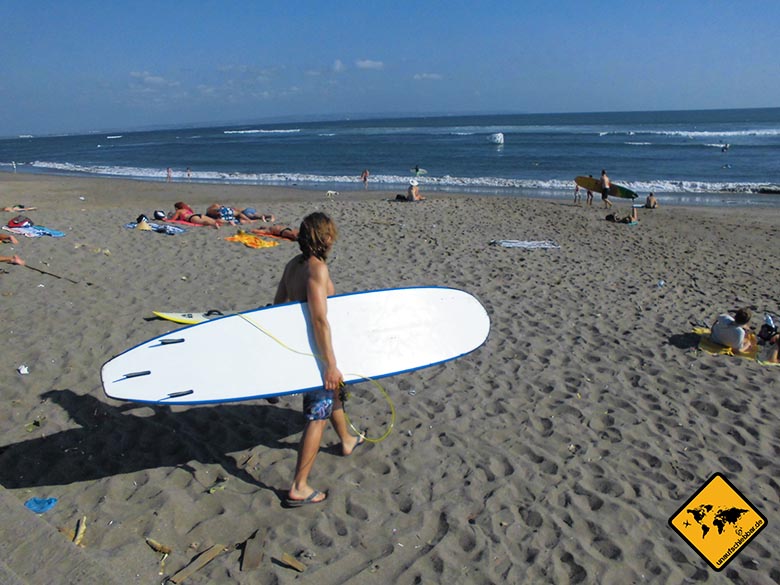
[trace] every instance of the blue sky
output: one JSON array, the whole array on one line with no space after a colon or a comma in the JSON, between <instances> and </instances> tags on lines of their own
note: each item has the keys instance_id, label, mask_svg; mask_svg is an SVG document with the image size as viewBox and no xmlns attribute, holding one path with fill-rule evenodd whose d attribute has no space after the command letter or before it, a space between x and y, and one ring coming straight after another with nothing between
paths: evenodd
<instances>
[{"instance_id":1,"label":"blue sky","mask_svg":"<svg viewBox=\"0 0 780 585\"><path fill-rule=\"evenodd\" d=\"M780 106L780 62L776 36L780 5L776 0L545 1L365 1L165 2L80 1L46 2L8 0L0 4L3 31L0 40L0 135L56 133L260 120L281 117L388 114L564 112L762 107Z\"/></svg>"}]
</instances>

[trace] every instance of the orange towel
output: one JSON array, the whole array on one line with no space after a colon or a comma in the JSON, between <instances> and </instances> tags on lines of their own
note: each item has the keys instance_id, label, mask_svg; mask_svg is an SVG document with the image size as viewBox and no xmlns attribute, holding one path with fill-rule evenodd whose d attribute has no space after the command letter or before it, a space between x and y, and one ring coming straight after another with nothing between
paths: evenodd
<instances>
[{"instance_id":1,"label":"orange towel","mask_svg":"<svg viewBox=\"0 0 780 585\"><path fill-rule=\"evenodd\" d=\"M236 235L225 238L228 241L242 243L248 247L255 249L273 247L280 244L277 242L264 240L258 236L239 231Z\"/></svg>"}]
</instances>

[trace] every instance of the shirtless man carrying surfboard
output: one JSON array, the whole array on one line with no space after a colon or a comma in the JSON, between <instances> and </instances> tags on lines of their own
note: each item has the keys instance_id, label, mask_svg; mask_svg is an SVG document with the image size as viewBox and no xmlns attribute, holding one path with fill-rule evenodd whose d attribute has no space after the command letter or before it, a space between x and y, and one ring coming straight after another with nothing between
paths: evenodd
<instances>
[{"instance_id":1,"label":"shirtless man carrying surfboard","mask_svg":"<svg viewBox=\"0 0 780 585\"><path fill-rule=\"evenodd\" d=\"M318 358L322 364L323 389L303 393L303 410L307 420L299 446L295 475L284 504L288 507L296 507L323 502L328 496L327 492L322 492L309 486L308 477L318 452L326 422L329 418L341 440L342 454L346 456L365 440L350 433L339 395L339 389L343 382L343 376L337 365L336 357L332 346L331 331L327 316L327 298L335 293L326 262L329 253L337 237L337 228L328 216L319 211L305 217L299 229L298 240L301 252L286 265L274 299L274 304L297 301L307 302L318 353Z\"/></svg>"}]
</instances>

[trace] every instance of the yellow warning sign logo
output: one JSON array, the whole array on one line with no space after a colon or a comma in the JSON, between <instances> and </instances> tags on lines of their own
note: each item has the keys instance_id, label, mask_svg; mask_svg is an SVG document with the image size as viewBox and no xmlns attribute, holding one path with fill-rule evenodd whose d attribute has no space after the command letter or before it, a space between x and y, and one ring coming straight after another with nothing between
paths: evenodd
<instances>
[{"instance_id":1,"label":"yellow warning sign logo","mask_svg":"<svg viewBox=\"0 0 780 585\"><path fill-rule=\"evenodd\" d=\"M669 518L669 525L716 571L722 570L767 524L767 519L747 500L727 478L720 473L716 473L684 504Z\"/></svg>"}]
</instances>

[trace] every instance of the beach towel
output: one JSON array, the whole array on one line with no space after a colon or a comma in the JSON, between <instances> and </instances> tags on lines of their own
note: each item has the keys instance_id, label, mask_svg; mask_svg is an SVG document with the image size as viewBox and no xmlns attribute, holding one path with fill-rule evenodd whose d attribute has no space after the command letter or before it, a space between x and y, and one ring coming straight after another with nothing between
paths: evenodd
<instances>
[{"instance_id":1,"label":"beach towel","mask_svg":"<svg viewBox=\"0 0 780 585\"><path fill-rule=\"evenodd\" d=\"M756 361L762 365L775 366L780 364L763 361L760 359L761 347L758 347L751 351L744 353L733 350L732 348L721 345L713 341L710 336L711 332L710 328L704 327L693 327L693 333L700 336L698 348L703 351L711 355L726 355L740 357Z\"/></svg>"},{"instance_id":2,"label":"beach towel","mask_svg":"<svg viewBox=\"0 0 780 585\"><path fill-rule=\"evenodd\" d=\"M241 231L240 231L235 235L224 239L228 241L242 243L248 247L256 249L273 247L279 245L279 242L275 241L270 241L264 240L258 236Z\"/></svg>"},{"instance_id":3,"label":"beach towel","mask_svg":"<svg viewBox=\"0 0 780 585\"><path fill-rule=\"evenodd\" d=\"M202 227L207 227L203 224L198 224L182 220L175 220L165 219L161 221L163 221L167 223L174 224L178 224L187 226Z\"/></svg>"},{"instance_id":4,"label":"beach towel","mask_svg":"<svg viewBox=\"0 0 780 585\"><path fill-rule=\"evenodd\" d=\"M152 231L169 235L175 235L185 233L187 229L173 225L163 225L151 222L147 222ZM122 226L128 229L135 229L138 223L134 222L131 222Z\"/></svg>"},{"instance_id":5,"label":"beach towel","mask_svg":"<svg viewBox=\"0 0 780 585\"><path fill-rule=\"evenodd\" d=\"M553 241L548 240L540 241L507 240L506 240L491 240L488 245L499 246L507 248L545 249L560 249L559 245Z\"/></svg>"},{"instance_id":6,"label":"beach towel","mask_svg":"<svg viewBox=\"0 0 780 585\"><path fill-rule=\"evenodd\" d=\"M20 227L13 227L3 226L4 230L20 235L31 238L46 236L57 237L64 237L66 234L62 232L41 226L35 225L36 226Z\"/></svg>"}]
</instances>

